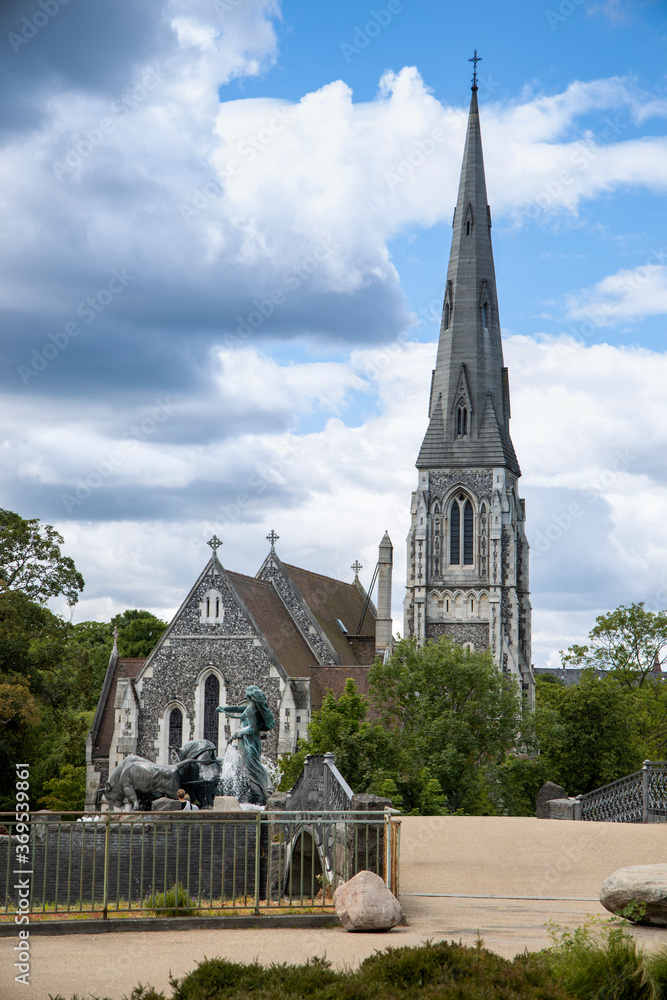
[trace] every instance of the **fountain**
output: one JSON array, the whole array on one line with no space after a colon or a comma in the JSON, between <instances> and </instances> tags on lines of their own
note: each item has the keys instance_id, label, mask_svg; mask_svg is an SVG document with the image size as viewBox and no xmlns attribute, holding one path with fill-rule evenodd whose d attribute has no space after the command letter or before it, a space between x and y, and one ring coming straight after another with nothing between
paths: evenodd
<instances>
[{"instance_id":1,"label":"fountain","mask_svg":"<svg viewBox=\"0 0 667 1000\"><path fill-rule=\"evenodd\" d=\"M271 778L266 766L266 759L262 752L262 741L267 733L275 727L275 720L264 693L258 686L250 685L246 690L246 703L235 706L218 706L217 710L238 721L241 727L232 736L226 750L219 787L224 795L232 795L241 803L263 807L274 788ZM238 741L239 750L231 745L234 740Z\"/></svg>"}]
</instances>

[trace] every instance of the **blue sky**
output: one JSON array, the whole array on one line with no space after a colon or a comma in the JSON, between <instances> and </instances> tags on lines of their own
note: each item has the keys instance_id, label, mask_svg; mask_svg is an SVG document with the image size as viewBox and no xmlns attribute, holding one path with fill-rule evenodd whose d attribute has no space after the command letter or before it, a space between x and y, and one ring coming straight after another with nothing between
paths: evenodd
<instances>
[{"instance_id":1,"label":"blue sky","mask_svg":"<svg viewBox=\"0 0 667 1000\"><path fill-rule=\"evenodd\" d=\"M0 11L0 84L9 96L0 112L0 285L3 506L57 525L88 584L75 618L105 618L126 607L144 606L169 617L201 568L214 530L224 541L222 560L232 569L254 573L266 552L265 534L275 526L283 559L347 579L357 557L370 577L385 528L395 544L394 628L400 630L408 511L434 358L467 110L473 48L481 53L479 93L502 327L512 390L512 434L522 467L532 553L535 664L558 663L558 650L584 637L598 613L634 600L667 607L667 462L665 316L667 312L665 2L622 0L454 4L423 0L318 5L274 0L123 0L113 3L12 0Z\"/></svg>"}]
</instances>

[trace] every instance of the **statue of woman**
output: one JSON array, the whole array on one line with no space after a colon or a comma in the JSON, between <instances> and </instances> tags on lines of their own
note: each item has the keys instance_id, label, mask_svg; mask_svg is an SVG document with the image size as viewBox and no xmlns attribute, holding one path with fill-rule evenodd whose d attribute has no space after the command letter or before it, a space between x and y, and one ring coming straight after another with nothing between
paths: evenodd
<instances>
[{"instance_id":1,"label":"statue of woman","mask_svg":"<svg viewBox=\"0 0 667 1000\"><path fill-rule=\"evenodd\" d=\"M251 789L252 801L264 805L270 795L274 790L267 771L261 762L262 736L275 727L275 720L262 690L253 684L246 689L247 704L238 706L218 706L217 711L240 720L242 727L231 738L237 740L242 753L245 770Z\"/></svg>"}]
</instances>

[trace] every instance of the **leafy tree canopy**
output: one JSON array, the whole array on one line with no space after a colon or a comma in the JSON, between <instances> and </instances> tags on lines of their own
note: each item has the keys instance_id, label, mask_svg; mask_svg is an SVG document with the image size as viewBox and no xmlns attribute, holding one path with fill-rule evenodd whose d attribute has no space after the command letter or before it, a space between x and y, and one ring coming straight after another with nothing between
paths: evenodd
<instances>
[{"instance_id":1,"label":"leafy tree canopy","mask_svg":"<svg viewBox=\"0 0 667 1000\"><path fill-rule=\"evenodd\" d=\"M169 625L146 610L127 610L111 619L110 627L112 633L114 627L118 627L118 643L119 655L130 657L148 656L152 651L165 630Z\"/></svg>"},{"instance_id":2,"label":"leafy tree canopy","mask_svg":"<svg viewBox=\"0 0 667 1000\"><path fill-rule=\"evenodd\" d=\"M313 714L307 741L301 741L297 754L282 758L283 788L290 788L301 771L306 753L333 752L338 768L354 790L388 796L394 805L409 813L440 814L456 811L491 812L506 811L505 771L510 751L521 741L530 738L530 724L522 719L521 701L516 683L497 671L488 654L471 653L446 639L418 648L413 640L402 640L386 663L376 661L370 672L371 695L380 720L366 720L367 705L350 679L338 701L328 693L319 712Z\"/></svg>"},{"instance_id":3,"label":"leafy tree canopy","mask_svg":"<svg viewBox=\"0 0 667 1000\"><path fill-rule=\"evenodd\" d=\"M77 570L71 557L62 555L60 547L65 541L51 525L41 524L39 519L24 519L19 514L0 508L0 587L5 590L20 591L33 601L43 603L52 597L64 596L71 607L77 603L79 593L84 589L84 578Z\"/></svg>"},{"instance_id":4,"label":"leafy tree canopy","mask_svg":"<svg viewBox=\"0 0 667 1000\"><path fill-rule=\"evenodd\" d=\"M419 649L414 639L401 640L386 663L377 660L370 672L372 697L381 712L384 725L399 735L413 772L425 771L437 781L450 809L471 812L497 811L486 775L488 767L502 765L511 749L531 740L530 719L523 719L521 699L516 681L498 671L489 653L471 652L444 637Z\"/></svg>"},{"instance_id":5,"label":"leafy tree canopy","mask_svg":"<svg viewBox=\"0 0 667 1000\"><path fill-rule=\"evenodd\" d=\"M568 686L559 686L537 682L535 723L540 749L540 761L548 778L562 784L570 795L585 793L636 770L643 762L647 742L640 739L637 720L640 709L637 690L629 688L616 676L599 678L593 669L584 671L578 683Z\"/></svg>"},{"instance_id":6,"label":"leafy tree canopy","mask_svg":"<svg viewBox=\"0 0 667 1000\"><path fill-rule=\"evenodd\" d=\"M660 661L661 655L667 646L667 611L655 612L645 611L644 602L639 602L628 607L622 606L611 612L598 616L595 625L589 634L589 643L585 645L572 645L566 652L560 651L564 666L582 666L614 671L623 683L630 686L641 686L652 671L655 663Z\"/></svg>"}]
</instances>

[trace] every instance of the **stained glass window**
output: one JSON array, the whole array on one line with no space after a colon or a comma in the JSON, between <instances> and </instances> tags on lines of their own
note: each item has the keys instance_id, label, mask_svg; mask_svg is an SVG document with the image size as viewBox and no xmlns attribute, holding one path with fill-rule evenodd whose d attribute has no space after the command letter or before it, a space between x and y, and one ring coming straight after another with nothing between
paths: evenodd
<instances>
[{"instance_id":1,"label":"stained glass window","mask_svg":"<svg viewBox=\"0 0 667 1000\"><path fill-rule=\"evenodd\" d=\"M460 510L458 502L454 501L452 505L450 519L450 564L460 564Z\"/></svg>"},{"instance_id":2,"label":"stained glass window","mask_svg":"<svg viewBox=\"0 0 667 1000\"><path fill-rule=\"evenodd\" d=\"M219 682L216 676L212 674L206 679L204 690L204 717L203 738L212 742L215 746L217 751L218 743L218 726L219 714L216 710L220 703L220 687Z\"/></svg>"},{"instance_id":3,"label":"stained glass window","mask_svg":"<svg viewBox=\"0 0 667 1000\"><path fill-rule=\"evenodd\" d=\"M169 716L169 747L182 748L183 719L182 711L177 707L173 707Z\"/></svg>"},{"instance_id":4,"label":"stained glass window","mask_svg":"<svg viewBox=\"0 0 667 1000\"><path fill-rule=\"evenodd\" d=\"M470 566L474 562L473 555L473 510L470 501L467 501L464 510L464 537L463 541L464 553L463 563Z\"/></svg>"}]
</instances>

